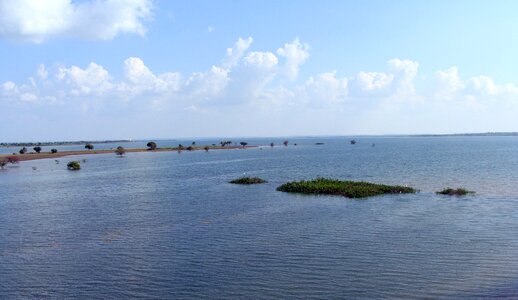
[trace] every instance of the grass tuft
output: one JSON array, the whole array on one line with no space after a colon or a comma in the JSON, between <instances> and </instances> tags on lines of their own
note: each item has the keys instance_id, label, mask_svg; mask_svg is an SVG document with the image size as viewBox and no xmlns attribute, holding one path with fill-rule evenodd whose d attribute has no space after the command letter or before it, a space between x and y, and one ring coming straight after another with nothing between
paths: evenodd
<instances>
[{"instance_id":1,"label":"grass tuft","mask_svg":"<svg viewBox=\"0 0 518 300\"><path fill-rule=\"evenodd\" d=\"M474 194L476 192L461 188L454 189L450 188L447 188L440 191L437 191L436 194L454 196L462 196L470 194Z\"/></svg>"},{"instance_id":2,"label":"grass tuft","mask_svg":"<svg viewBox=\"0 0 518 300\"><path fill-rule=\"evenodd\" d=\"M235 179L231 181L230 182L230 183L235 184L242 184L246 185L253 184L260 184L268 182L260 178L254 177L240 177L242 178Z\"/></svg>"},{"instance_id":3,"label":"grass tuft","mask_svg":"<svg viewBox=\"0 0 518 300\"><path fill-rule=\"evenodd\" d=\"M410 187L400 186L394 186L381 184L377 184L365 182L345 181L323 178L318 178L310 181L303 181L289 182L282 185L277 188L277 191L295 193L325 195L339 195L351 198L361 198L385 194L391 194L414 193L418 191Z\"/></svg>"}]
</instances>

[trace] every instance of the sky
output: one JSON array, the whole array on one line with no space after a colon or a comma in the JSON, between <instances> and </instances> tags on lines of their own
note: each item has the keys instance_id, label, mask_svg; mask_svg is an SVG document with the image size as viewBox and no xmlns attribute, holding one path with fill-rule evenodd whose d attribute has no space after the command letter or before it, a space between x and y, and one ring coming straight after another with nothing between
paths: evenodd
<instances>
[{"instance_id":1,"label":"sky","mask_svg":"<svg viewBox=\"0 0 518 300\"><path fill-rule=\"evenodd\" d=\"M231 1L101 0L0 0L0 142L165 138L407 134L518 131L518 1L458 1L374 0L356 1L336 0Z\"/></svg>"}]
</instances>

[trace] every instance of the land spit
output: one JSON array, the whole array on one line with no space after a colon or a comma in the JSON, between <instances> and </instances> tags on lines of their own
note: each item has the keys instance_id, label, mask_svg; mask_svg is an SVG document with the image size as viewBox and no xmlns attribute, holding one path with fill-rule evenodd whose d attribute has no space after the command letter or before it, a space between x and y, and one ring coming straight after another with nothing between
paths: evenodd
<instances>
[{"instance_id":1,"label":"land spit","mask_svg":"<svg viewBox=\"0 0 518 300\"><path fill-rule=\"evenodd\" d=\"M14 156L18 157L20 161L25 161L43 159L54 159L63 157L67 156L80 155L101 154L105 154L114 153L115 149L101 149L99 150L82 150L60 151L56 153L46 152L41 152L39 153L33 152L22 154L0 154L0 160L10 156ZM224 146L226 147L218 146L190 146L188 147L184 147L183 149L178 147L164 148L158 148L154 150L150 150L146 148L131 148L125 149L126 153L143 152L159 152L182 151L197 151L220 150L241 149L254 148L257 146Z\"/></svg>"}]
</instances>

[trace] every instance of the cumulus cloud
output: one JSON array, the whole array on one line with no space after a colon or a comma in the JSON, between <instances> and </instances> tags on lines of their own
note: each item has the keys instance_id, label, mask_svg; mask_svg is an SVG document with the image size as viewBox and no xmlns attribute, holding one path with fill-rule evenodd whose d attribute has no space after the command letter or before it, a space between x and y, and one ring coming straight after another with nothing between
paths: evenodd
<instances>
[{"instance_id":1,"label":"cumulus cloud","mask_svg":"<svg viewBox=\"0 0 518 300\"><path fill-rule=\"evenodd\" d=\"M278 49L277 54L285 58L286 62L282 71L286 75L289 80L295 80L298 75L300 66L308 59L309 55L309 45L300 42L299 38L295 38L293 42L285 44L284 47Z\"/></svg>"},{"instance_id":2,"label":"cumulus cloud","mask_svg":"<svg viewBox=\"0 0 518 300\"><path fill-rule=\"evenodd\" d=\"M39 43L49 38L58 37L74 37L86 39L107 40L112 39L120 33L132 33L144 35L146 31L145 22L151 18L152 12L152 4L151 0L88 1L74 2L70 0L48 0L44 1L24 0L0 0L0 37L5 38L35 42Z\"/></svg>"},{"instance_id":3,"label":"cumulus cloud","mask_svg":"<svg viewBox=\"0 0 518 300\"><path fill-rule=\"evenodd\" d=\"M518 106L518 88L513 84L498 84L489 76L478 76L462 79L456 67L437 71L428 79L418 78L419 65L416 61L395 58L387 62L385 70L365 70L349 76L340 76L338 71L324 72L293 81L307 57L308 46L296 39L273 52L267 51L249 51L254 39L250 38L239 38L222 59L219 65L213 65L205 70L184 74L177 72L155 73L140 57L129 57L121 63L122 77L117 79L104 67L94 62L84 66L64 66L47 69L44 64L37 66L34 74L25 82L6 81L0 84L0 100L27 105L35 103L46 103L56 105L73 105L80 106L79 110L91 112L93 108L112 103L123 103L127 107L171 109L171 107L192 113L199 113L222 106L227 108L250 105L266 110L277 109L329 109L333 111L342 111L354 106L383 107L384 111L397 111L398 103L420 99L419 105L445 105L443 99L453 103L475 109L483 109L490 102L504 103L510 107ZM431 88L418 90L415 86L426 86ZM416 85L416 80L423 80L420 85Z\"/></svg>"},{"instance_id":4,"label":"cumulus cloud","mask_svg":"<svg viewBox=\"0 0 518 300\"><path fill-rule=\"evenodd\" d=\"M248 49L251 45L253 41L252 37L248 37L247 39L240 38L236 41L235 45L231 48L227 48L226 52L226 56L222 63L223 67L227 68L231 68L237 65L244 54Z\"/></svg>"}]
</instances>

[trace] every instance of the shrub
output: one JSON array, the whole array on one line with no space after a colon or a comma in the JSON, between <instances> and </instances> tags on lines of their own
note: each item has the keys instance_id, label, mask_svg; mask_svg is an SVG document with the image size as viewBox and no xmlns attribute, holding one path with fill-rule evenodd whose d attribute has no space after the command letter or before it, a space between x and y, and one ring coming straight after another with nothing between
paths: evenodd
<instances>
[{"instance_id":1,"label":"shrub","mask_svg":"<svg viewBox=\"0 0 518 300\"><path fill-rule=\"evenodd\" d=\"M92 150L94 149L94 145L90 143L88 143L85 145L85 149Z\"/></svg>"},{"instance_id":2,"label":"shrub","mask_svg":"<svg viewBox=\"0 0 518 300\"><path fill-rule=\"evenodd\" d=\"M57 149L53 148L52 150L51 148L51 153L56 153L59 151Z\"/></svg>"},{"instance_id":3,"label":"shrub","mask_svg":"<svg viewBox=\"0 0 518 300\"><path fill-rule=\"evenodd\" d=\"M40 153L42 149L40 146L35 146L33 149L36 153Z\"/></svg>"},{"instance_id":4,"label":"shrub","mask_svg":"<svg viewBox=\"0 0 518 300\"><path fill-rule=\"evenodd\" d=\"M242 178L235 179L231 181L230 182L230 183L235 184L243 184L247 185L252 184L259 184L268 182L260 178L254 177L240 177Z\"/></svg>"},{"instance_id":5,"label":"shrub","mask_svg":"<svg viewBox=\"0 0 518 300\"><path fill-rule=\"evenodd\" d=\"M79 170L81 169L80 162L78 161L71 161L67 163L67 169L70 170Z\"/></svg>"},{"instance_id":6,"label":"shrub","mask_svg":"<svg viewBox=\"0 0 518 300\"><path fill-rule=\"evenodd\" d=\"M474 194L476 192L461 188L454 189L450 188L447 188L440 191L436 192L436 194L446 195L453 196L462 196L470 194Z\"/></svg>"},{"instance_id":7,"label":"shrub","mask_svg":"<svg viewBox=\"0 0 518 300\"><path fill-rule=\"evenodd\" d=\"M195 150L194 149L192 146L188 146L186 149L186 150L191 151Z\"/></svg>"},{"instance_id":8,"label":"shrub","mask_svg":"<svg viewBox=\"0 0 518 300\"><path fill-rule=\"evenodd\" d=\"M322 178L319 178L309 181L288 182L276 188L279 191L294 193L311 194L340 195L350 198L360 198L384 194L414 193L418 191L410 187L398 186L394 186L364 182L344 181Z\"/></svg>"},{"instance_id":9,"label":"shrub","mask_svg":"<svg viewBox=\"0 0 518 300\"><path fill-rule=\"evenodd\" d=\"M204 149L207 153L209 150L209 146L205 146Z\"/></svg>"},{"instance_id":10,"label":"shrub","mask_svg":"<svg viewBox=\"0 0 518 300\"><path fill-rule=\"evenodd\" d=\"M147 143L147 147L150 148L147 150L156 150L157 146L157 144L155 142L151 141Z\"/></svg>"},{"instance_id":11,"label":"shrub","mask_svg":"<svg viewBox=\"0 0 518 300\"><path fill-rule=\"evenodd\" d=\"M25 154L27 152L27 148L25 147L24 147L20 149L19 152L21 154Z\"/></svg>"},{"instance_id":12,"label":"shrub","mask_svg":"<svg viewBox=\"0 0 518 300\"><path fill-rule=\"evenodd\" d=\"M121 157L124 156L124 155L126 152L125 148L121 146L118 146L115 151L115 154Z\"/></svg>"},{"instance_id":13,"label":"shrub","mask_svg":"<svg viewBox=\"0 0 518 300\"><path fill-rule=\"evenodd\" d=\"M8 156L4 159L8 162L6 163L14 164L18 164L20 162L20 158L18 156L14 155L10 156Z\"/></svg>"}]
</instances>

